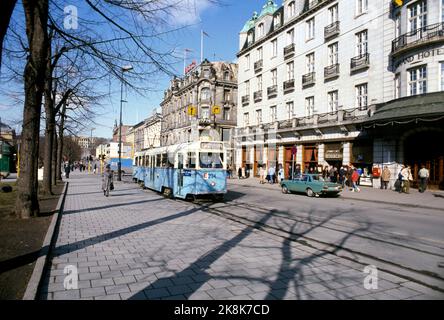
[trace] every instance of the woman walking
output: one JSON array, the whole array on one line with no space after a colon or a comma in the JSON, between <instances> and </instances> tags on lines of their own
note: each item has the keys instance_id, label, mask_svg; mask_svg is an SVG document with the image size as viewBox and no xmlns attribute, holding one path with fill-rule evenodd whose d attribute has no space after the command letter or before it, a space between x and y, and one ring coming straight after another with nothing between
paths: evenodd
<instances>
[{"instance_id":1,"label":"woman walking","mask_svg":"<svg viewBox=\"0 0 444 320\"><path fill-rule=\"evenodd\" d=\"M102 189L104 193L104 196L108 197L109 195L110 190L114 189L113 188L113 173L111 169L109 163L107 166L106 164L106 169L102 176Z\"/></svg>"}]
</instances>

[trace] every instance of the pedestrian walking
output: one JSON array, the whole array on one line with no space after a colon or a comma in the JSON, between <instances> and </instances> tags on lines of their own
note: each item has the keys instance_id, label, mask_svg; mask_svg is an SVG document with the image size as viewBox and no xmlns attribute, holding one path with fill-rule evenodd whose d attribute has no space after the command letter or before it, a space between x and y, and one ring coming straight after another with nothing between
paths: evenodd
<instances>
[{"instance_id":1,"label":"pedestrian walking","mask_svg":"<svg viewBox=\"0 0 444 320\"><path fill-rule=\"evenodd\" d=\"M419 191L419 192L423 193L426 191L429 177L430 176L429 171L425 166L426 165L422 165L420 170L418 174L420 182Z\"/></svg>"},{"instance_id":2,"label":"pedestrian walking","mask_svg":"<svg viewBox=\"0 0 444 320\"><path fill-rule=\"evenodd\" d=\"M241 179L242 177L242 167L239 167L238 170L238 179Z\"/></svg>"},{"instance_id":3,"label":"pedestrian walking","mask_svg":"<svg viewBox=\"0 0 444 320\"><path fill-rule=\"evenodd\" d=\"M98 164L94 163L93 173L96 174L97 166L97 165Z\"/></svg>"},{"instance_id":4,"label":"pedestrian walking","mask_svg":"<svg viewBox=\"0 0 444 320\"><path fill-rule=\"evenodd\" d=\"M359 178L359 174L358 170L354 169L352 175L351 174L352 188L351 192L359 192L361 191L359 187L357 185Z\"/></svg>"},{"instance_id":5,"label":"pedestrian walking","mask_svg":"<svg viewBox=\"0 0 444 320\"><path fill-rule=\"evenodd\" d=\"M387 190L391 175L391 173L388 167L386 166L385 166L382 173L381 178L381 189L383 189Z\"/></svg>"},{"instance_id":6,"label":"pedestrian walking","mask_svg":"<svg viewBox=\"0 0 444 320\"><path fill-rule=\"evenodd\" d=\"M274 166L270 166L270 168L268 170L269 183L274 184L276 178L275 173L275 168Z\"/></svg>"},{"instance_id":7,"label":"pedestrian walking","mask_svg":"<svg viewBox=\"0 0 444 320\"><path fill-rule=\"evenodd\" d=\"M345 180L346 170L342 165L339 170L339 182L344 190L345 187Z\"/></svg>"},{"instance_id":8,"label":"pedestrian walking","mask_svg":"<svg viewBox=\"0 0 444 320\"><path fill-rule=\"evenodd\" d=\"M282 165L283 164L279 164L278 176L279 180L278 182L281 183L285 178L285 172Z\"/></svg>"},{"instance_id":9,"label":"pedestrian walking","mask_svg":"<svg viewBox=\"0 0 444 320\"><path fill-rule=\"evenodd\" d=\"M265 183L265 179L266 173L265 165L261 165L263 166L260 166L259 171L259 178L260 176L259 180L260 184L264 184Z\"/></svg>"},{"instance_id":10,"label":"pedestrian walking","mask_svg":"<svg viewBox=\"0 0 444 320\"><path fill-rule=\"evenodd\" d=\"M65 171L65 175L68 180L69 178L69 176L71 171L71 167L69 163L67 162L66 161L64 169Z\"/></svg>"},{"instance_id":11,"label":"pedestrian walking","mask_svg":"<svg viewBox=\"0 0 444 320\"><path fill-rule=\"evenodd\" d=\"M410 177L411 173L410 171L410 167L403 166L403 169L401 170L402 184L401 192L403 192L407 194L409 194L410 188Z\"/></svg>"},{"instance_id":12,"label":"pedestrian walking","mask_svg":"<svg viewBox=\"0 0 444 320\"><path fill-rule=\"evenodd\" d=\"M107 167L106 168L105 171L102 176L102 189L104 193L104 196L108 197L109 196L109 192L114 189L113 180L113 173L109 164L105 166Z\"/></svg>"}]
</instances>

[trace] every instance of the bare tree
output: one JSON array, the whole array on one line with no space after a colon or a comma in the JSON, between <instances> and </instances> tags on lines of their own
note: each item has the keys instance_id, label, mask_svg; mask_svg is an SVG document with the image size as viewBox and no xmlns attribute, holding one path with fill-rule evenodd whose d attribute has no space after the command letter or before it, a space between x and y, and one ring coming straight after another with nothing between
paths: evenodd
<instances>
[{"instance_id":1,"label":"bare tree","mask_svg":"<svg viewBox=\"0 0 444 320\"><path fill-rule=\"evenodd\" d=\"M10 20L16 4L17 0L4 0L0 1L0 67L1 69L3 42L5 37L8 29Z\"/></svg>"},{"instance_id":2,"label":"bare tree","mask_svg":"<svg viewBox=\"0 0 444 320\"><path fill-rule=\"evenodd\" d=\"M16 208L16 214L22 218L27 218L39 214L37 169L38 163L38 152L39 146L38 142L40 122L41 105L44 88L44 83L46 68L46 61L48 42L47 26L48 16L48 0L22 0L26 19L26 31L29 47L29 52L24 72L25 101L24 104L22 138L20 152L20 169L21 175L18 181Z\"/></svg>"}]
</instances>

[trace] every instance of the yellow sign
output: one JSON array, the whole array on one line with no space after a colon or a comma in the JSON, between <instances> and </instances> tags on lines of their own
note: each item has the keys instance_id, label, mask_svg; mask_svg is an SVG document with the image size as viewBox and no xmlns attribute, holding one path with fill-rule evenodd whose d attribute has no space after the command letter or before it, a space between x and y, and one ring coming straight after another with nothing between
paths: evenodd
<instances>
[{"instance_id":1,"label":"yellow sign","mask_svg":"<svg viewBox=\"0 0 444 320\"><path fill-rule=\"evenodd\" d=\"M397 6L402 6L404 1L402 0L393 0L393 3Z\"/></svg>"},{"instance_id":2,"label":"yellow sign","mask_svg":"<svg viewBox=\"0 0 444 320\"><path fill-rule=\"evenodd\" d=\"M218 106L213 106L212 111L212 113L216 115L216 114L220 114L221 112L220 107Z\"/></svg>"},{"instance_id":3,"label":"yellow sign","mask_svg":"<svg viewBox=\"0 0 444 320\"><path fill-rule=\"evenodd\" d=\"M197 112L195 111L197 111L195 107L191 106L189 106L188 109L188 115L191 116L196 116Z\"/></svg>"}]
</instances>

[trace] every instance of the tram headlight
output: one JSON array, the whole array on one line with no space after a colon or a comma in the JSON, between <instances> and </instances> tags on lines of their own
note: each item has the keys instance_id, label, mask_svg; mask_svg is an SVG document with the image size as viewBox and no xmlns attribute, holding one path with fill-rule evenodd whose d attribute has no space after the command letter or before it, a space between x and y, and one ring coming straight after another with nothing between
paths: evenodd
<instances>
[{"instance_id":1,"label":"tram headlight","mask_svg":"<svg viewBox=\"0 0 444 320\"><path fill-rule=\"evenodd\" d=\"M217 184L215 182L211 182L211 186L215 187L214 186Z\"/></svg>"}]
</instances>

